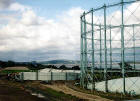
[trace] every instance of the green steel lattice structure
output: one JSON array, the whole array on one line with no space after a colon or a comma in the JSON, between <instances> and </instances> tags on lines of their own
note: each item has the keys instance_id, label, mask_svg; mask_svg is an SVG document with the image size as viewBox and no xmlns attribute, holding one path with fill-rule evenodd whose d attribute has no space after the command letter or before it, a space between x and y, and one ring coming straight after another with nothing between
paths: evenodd
<instances>
[{"instance_id":1,"label":"green steel lattice structure","mask_svg":"<svg viewBox=\"0 0 140 101\"><path fill-rule=\"evenodd\" d=\"M131 22L129 21L134 15L135 17L135 13L138 8L134 11L130 11L130 17L126 18L125 12L128 6L134 3L140 2L138 1L140 0L131 1L127 1L121 0L121 2L113 4L108 5L104 5L100 7L95 9L91 9L90 11L86 12L83 13L80 18L81 20L81 57L80 61L81 65L81 76L80 83L83 88L87 88L88 84L92 84L92 89L93 91L96 87L95 83L98 82L98 77L95 75L98 73L103 74L103 81L105 81L105 92L108 92L108 80L112 78L111 73L116 72L120 72L123 84L123 91L122 91L125 95L126 91L125 85L125 79L127 76L126 74L130 72L139 72L139 71L136 67L136 62L138 62L139 56L136 51L139 51L140 47L140 43L139 45L138 43L140 40L136 38L135 34L139 33L140 34L138 31L140 28L140 21L138 18L135 24L135 22L127 23L125 22ZM128 62L132 64L133 69L129 70L125 68L125 63ZM120 68L121 69L115 69L114 65L121 63ZM119 21L115 21L118 23L113 23L112 20L116 18L114 16L118 17ZM112 14L112 11L115 11L115 9L120 12L115 15ZM119 36L119 38L113 38L117 33ZM115 54L118 54L121 58L117 59ZM129 36L128 33L132 33ZM128 58L132 58L129 61ZM111 74L109 76L108 73L110 73ZM115 48L115 44L116 42L116 46ZM129 53L131 53L131 57L130 55ZM117 15L120 14L120 16ZM110 9L110 14L109 12Z\"/></svg>"}]
</instances>

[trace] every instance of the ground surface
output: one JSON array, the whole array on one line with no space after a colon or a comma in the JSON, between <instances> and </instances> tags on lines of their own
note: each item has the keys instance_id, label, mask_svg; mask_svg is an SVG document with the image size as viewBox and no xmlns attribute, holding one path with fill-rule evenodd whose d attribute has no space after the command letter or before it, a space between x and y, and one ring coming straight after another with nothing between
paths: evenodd
<instances>
[{"instance_id":1,"label":"ground surface","mask_svg":"<svg viewBox=\"0 0 140 101\"><path fill-rule=\"evenodd\" d=\"M0 101L87 101L83 99L81 99L79 98L68 94L62 93L64 92L59 92L52 89L44 86L45 85L40 83L42 82L38 81L28 81L22 82L10 81L5 78L3 79L0 75ZM34 96L31 94L36 93L38 94L36 95L40 94L44 96L43 98L39 98L38 96Z\"/></svg>"},{"instance_id":2,"label":"ground surface","mask_svg":"<svg viewBox=\"0 0 140 101\"><path fill-rule=\"evenodd\" d=\"M89 94L84 93L76 91L70 88L63 83L44 84L38 81L34 81L20 82L10 81L3 79L5 80L0 80L0 101L112 101L95 95ZM45 98L39 98L36 96L31 95L30 91L32 90L30 89L34 90L32 89L39 91L45 95Z\"/></svg>"},{"instance_id":3,"label":"ground surface","mask_svg":"<svg viewBox=\"0 0 140 101\"><path fill-rule=\"evenodd\" d=\"M44 85L44 86L54 89L54 90L61 91L67 94L70 94L79 98L88 100L89 101L111 101L111 100L97 96L96 95L88 94L76 91L70 88L64 84L60 84L56 83L58 84L48 85Z\"/></svg>"},{"instance_id":4,"label":"ground surface","mask_svg":"<svg viewBox=\"0 0 140 101\"><path fill-rule=\"evenodd\" d=\"M9 87L11 86L4 84L6 83L2 83L4 82L0 80L0 101L46 101L46 100L39 98L35 96L32 96L30 93L26 92L23 90L16 87Z\"/></svg>"},{"instance_id":5,"label":"ground surface","mask_svg":"<svg viewBox=\"0 0 140 101\"><path fill-rule=\"evenodd\" d=\"M54 81L50 82L34 81L18 81L18 82L13 79L8 80L5 74L4 78L1 73L0 75L0 101L112 101L108 99L113 99L115 101L120 101L128 99L137 99L134 97L135 98L127 96L123 98L123 96L119 94L110 93L96 92L98 91L92 92L88 90L83 89L78 86L74 86L74 83L77 81ZM34 93L40 94L44 96L43 98L39 98L36 96L30 95Z\"/></svg>"}]
</instances>

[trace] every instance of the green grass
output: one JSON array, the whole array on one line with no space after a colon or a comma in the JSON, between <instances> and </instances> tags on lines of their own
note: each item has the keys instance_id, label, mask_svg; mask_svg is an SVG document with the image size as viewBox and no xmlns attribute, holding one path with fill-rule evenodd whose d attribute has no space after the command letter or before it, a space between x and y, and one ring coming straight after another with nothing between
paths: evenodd
<instances>
[{"instance_id":1,"label":"green grass","mask_svg":"<svg viewBox=\"0 0 140 101\"><path fill-rule=\"evenodd\" d=\"M77 98L69 94L66 94L60 91L59 92L54 90L50 88L46 88L47 93L51 96L58 98L66 98L71 99L75 99Z\"/></svg>"}]
</instances>

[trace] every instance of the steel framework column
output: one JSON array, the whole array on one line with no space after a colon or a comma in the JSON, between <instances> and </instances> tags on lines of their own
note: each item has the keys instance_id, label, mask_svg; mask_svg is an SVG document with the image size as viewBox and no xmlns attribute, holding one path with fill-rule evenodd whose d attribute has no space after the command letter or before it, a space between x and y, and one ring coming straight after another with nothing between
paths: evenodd
<instances>
[{"instance_id":1,"label":"steel framework column","mask_svg":"<svg viewBox=\"0 0 140 101\"><path fill-rule=\"evenodd\" d=\"M124 21L123 17L124 19L123 14L124 13L123 10L124 10L123 7L124 3L123 5L123 0L122 0L121 5L121 19L122 17L121 21L122 25L121 26L121 57L122 65L121 64L122 68L123 84L123 93L125 94L126 91L125 86L125 73L124 60Z\"/></svg>"},{"instance_id":2,"label":"steel framework column","mask_svg":"<svg viewBox=\"0 0 140 101\"><path fill-rule=\"evenodd\" d=\"M134 51L133 49L134 54L133 52L134 58L134 70L135 68L135 32L134 28L135 26L133 24L133 47Z\"/></svg>"},{"instance_id":3,"label":"steel framework column","mask_svg":"<svg viewBox=\"0 0 140 101\"><path fill-rule=\"evenodd\" d=\"M100 70L102 67L102 41L101 28L101 23L99 27L100 27Z\"/></svg>"},{"instance_id":4,"label":"steel framework column","mask_svg":"<svg viewBox=\"0 0 140 101\"><path fill-rule=\"evenodd\" d=\"M92 10L92 14L91 12L92 19L91 17L92 21L92 25L91 23L92 27L92 67L91 71L92 75L92 90L95 89L95 85L94 74L95 60L94 55L94 31L93 18L93 8Z\"/></svg>"},{"instance_id":5,"label":"steel framework column","mask_svg":"<svg viewBox=\"0 0 140 101\"><path fill-rule=\"evenodd\" d=\"M39 80L39 73L37 69L36 74L36 80Z\"/></svg>"},{"instance_id":6,"label":"steel framework column","mask_svg":"<svg viewBox=\"0 0 140 101\"><path fill-rule=\"evenodd\" d=\"M86 24L85 11L84 13L84 80L86 78L87 79L87 36L86 33L87 35L86 30ZM87 81L86 82L86 88L87 86ZM85 74L86 74L86 75L85 76Z\"/></svg>"},{"instance_id":7,"label":"steel framework column","mask_svg":"<svg viewBox=\"0 0 140 101\"><path fill-rule=\"evenodd\" d=\"M80 85L84 87L84 71L83 68L84 70L83 63L83 57L84 59L83 52L84 54L83 49L83 23L82 19L83 21L82 16L80 20L81 20L81 49L80 62L81 76L80 81Z\"/></svg>"},{"instance_id":8,"label":"steel framework column","mask_svg":"<svg viewBox=\"0 0 140 101\"><path fill-rule=\"evenodd\" d=\"M112 41L111 28L111 24L110 26L110 67L112 70Z\"/></svg>"},{"instance_id":9,"label":"steel framework column","mask_svg":"<svg viewBox=\"0 0 140 101\"><path fill-rule=\"evenodd\" d=\"M104 59L105 65L104 69L104 73L105 85L105 91L108 92L108 87L107 74L107 51L106 38L106 5L104 5L104 55L105 53Z\"/></svg>"}]
</instances>

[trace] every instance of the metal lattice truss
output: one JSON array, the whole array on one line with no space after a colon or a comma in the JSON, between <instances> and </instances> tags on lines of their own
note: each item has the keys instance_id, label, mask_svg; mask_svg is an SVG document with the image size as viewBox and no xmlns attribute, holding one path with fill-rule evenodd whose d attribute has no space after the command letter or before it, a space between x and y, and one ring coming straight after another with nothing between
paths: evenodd
<instances>
[{"instance_id":1,"label":"metal lattice truss","mask_svg":"<svg viewBox=\"0 0 140 101\"><path fill-rule=\"evenodd\" d=\"M81 81L80 79L81 85L85 88L89 88L93 90L96 89L102 91L108 92L109 91L114 91L115 87L113 86L118 85L118 86L117 90L120 90L120 92L124 93L132 91L132 89L130 88L136 87L139 91L140 87L137 83L140 82L140 78L139 80L140 74L140 4L139 0L130 1L126 0L128 1L121 0L121 1L122 2L109 5L103 5L103 6L83 13L81 17ZM118 84L118 82L122 82L120 83Z\"/></svg>"}]
</instances>

